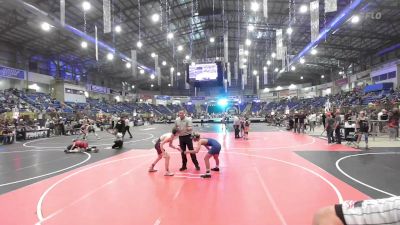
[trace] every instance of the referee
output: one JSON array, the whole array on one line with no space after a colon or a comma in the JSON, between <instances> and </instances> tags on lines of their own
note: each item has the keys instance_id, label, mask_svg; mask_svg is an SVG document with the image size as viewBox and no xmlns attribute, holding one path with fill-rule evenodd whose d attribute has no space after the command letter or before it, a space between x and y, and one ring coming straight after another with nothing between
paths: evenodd
<instances>
[{"instance_id":1,"label":"referee","mask_svg":"<svg viewBox=\"0 0 400 225\"><path fill-rule=\"evenodd\" d=\"M178 170L183 171L187 169L187 157L185 153L186 149L186 145L187 146L189 150L194 150L193 145L192 138L191 140L192 127L192 123L191 118L189 118L185 116L185 112L181 110L180 112L179 110L179 118L176 119L175 124L176 129L178 130L179 140L180 147L183 152L181 153L182 161L182 167ZM196 168L196 170L200 170L199 164L196 157L196 154L190 154L192 161L194 164Z\"/></svg>"}]
</instances>

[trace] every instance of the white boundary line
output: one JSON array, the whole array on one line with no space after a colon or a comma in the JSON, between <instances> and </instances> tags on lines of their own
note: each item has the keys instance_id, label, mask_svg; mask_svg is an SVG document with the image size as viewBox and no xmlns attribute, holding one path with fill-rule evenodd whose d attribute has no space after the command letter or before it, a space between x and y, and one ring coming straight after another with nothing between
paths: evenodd
<instances>
[{"instance_id":1,"label":"white boundary line","mask_svg":"<svg viewBox=\"0 0 400 225\"><path fill-rule=\"evenodd\" d=\"M356 157L368 155L389 155L391 154L400 155L400 152L381 152L377 153L367 153L357 154L346 156L341 158L336 161L336 168L344 175L350 179L364 186L379 192L387 195L393 197L398 196L393 194L382 190L367 184L362 182L351 176L345 172L344 172L340 166L340 162L345 159L351 158L352 157Z\"/></svg>"},{"instance_id":2,"label":"white boundary line","mask_svg":"<svg viewBox=\"0 0 400 225\"><path fill-rule=\"evenodd\" d=\"M302 169L320 178L321 179L331 187L335 192L337 196L340 203L344 202L343 201L343 198L340 192L337 187L333 184L327 179L320 174L310 169L294 163L278 159L265 156L256 155L243 153L233 152L229 152L229 154L234 154L238 155L249 156L259 158L266 159L279 162L295 167Z\"/></svg>"},{"instance_id":3,"label":"white boundary line","mask_svg":"<svg viewBox=\"0 0 400 225\"><path fill-rule=\"evenodd\" d=\"M45 149L63 149L66 147L57 147L59 146L52 147L48 147L36 146L28 145L26 144L32 143L36 141L42 140L46 140L44 139L36 139L38 140L29 141L23 144L24 147L40 148ZM129 142L124 142L124 144L135 143L135 142L144 141L153 138L154 136L153 134L145 133L142 134L146 135L150 135L150 137L145 138L136 140L128 141ZM97 144L99 145L94 144L94 146L110 146L110 144ZM48 137L47 139L49 139Z\"/></svg>"},{"instance_id":4,"label":"white boundary line","mask_svg":"<svg viewBox=\"0 0 400 225\"><path fill-rule=\"evenodd\" d=\"M262 178L260 173L257 167L254 167L256 173L259 181L260 182L262 187L264 191L267 196L267 197L272 205L273 208L275 212L278 216L279 219L283 225L287 225L287 224L283 216L271 194L264 181Z\"/></svg>"},{"instance_id":5,"label":"white boundary line","mask_svg":"<svg viewBox=\"0 0 400 225\"><path fill-rule=\"evenodd\" d=\"M114 182L120 178L120 177L125 176L137 169L141 166L148 163L151 160L147 160L137 165L131 169L115 177L107 182L96 188L91 190L91 191L82 196L66 206L52 213L45 218L41 221L36 224L38 225L47 220L52 218L57 215L63 211L67 208L70 207L87 198L91 195L95 193L106 186L113 183Z\"/></svg>"},{"instance_id":6,"label":"white boundary line","mask_svg":"<svg viewBox=\"0 0 400 225\"><path fill-rule=\"evenodd\" d=\"M37 204L36 213L39 220L36 224L40 225L42 221L43 222L45 218L43 217L42 210L42 205L45 198L47 194L59 184L72 177L80 173L96 167L106 165L117 162L134 158L137 158L149 156L154 156L153 152L152 154L147 154L123 158L104 162L89 166L81 169L59 180L48 188L41 196Z\"/></svg>"},{"instance_id":7,"label":"white boundary line","mask_svg":"<svg viewBox=\"0 0 400 225\"><path fill-rule=\"evenodd\" d=\"M87 155L87 158L84 160L78 163L73 165L66 168L65 168L55 171L41 175L33 177L20 180L7 183L0 184L0 187L6 186L10 185L27 181L37 179L39 178L48 176L54 174L62 172L67 170L78 166L82 164L87 162L91 157L91 155L85 152L82 152ZM44 151L46 150L42 150L40 151ZM30 150L25 150L28 151Z\"/></svg>"},{"instance_id":8,"label":"white boundary line","mask_svg":"<svg viewBox=\"0 0 400 225\"><path fill-rule=\"evenodd\" d=\"M45 198L48 193L55 187L59 184L73 176L74 176L80 173L96 167L105 165L129 159L149 156L153 156L155 154L147 154L143 155L122 158L93 165L79 170L61 179L48 188L41 196L38 202L37 207L36 213L39 220L37 225L40 225L44 219L42 212L42 205ZM318 177L330 186L334 191L340 203L343 203L343 198L338 188L327 179L320 174L310 169L294 163L278 159L265 156L256 155L243 153L231 152L226 152L226 153L244 156L249 156L257 158L266 159L278 162L284 163L284 164L299 168L308 172ZM198 179L201 177L183 176L176 175L173 177Z\"/></svg>"}]
</instances>

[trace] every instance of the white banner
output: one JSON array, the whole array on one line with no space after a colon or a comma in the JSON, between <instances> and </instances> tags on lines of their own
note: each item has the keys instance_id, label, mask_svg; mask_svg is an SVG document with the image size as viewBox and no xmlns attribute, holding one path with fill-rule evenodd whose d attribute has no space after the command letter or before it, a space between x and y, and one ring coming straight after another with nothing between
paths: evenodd
<instances>
[{"instance_id":1,"label":"white banner","mask_svg":"<svg viewBox=\"0 0 400 225\"><path fill-rule=\"evenodd\" d=\"M282 29L277 29L276 32L276 58L278 59L282 59L283 57L283 53L282 49L283 45L283 33Z\"/></svg>"},{"instance_id":2,"label":"white banner","mask_svg":"<svg viewBox=\"0 0 400 225\"><path fill-rule=\"evenodd\" d=\"M234 79L237 80L238 80L238 62L234 62Z\"/></svg>"},{"instance_id":3,"label":"white banner","mask_svg":"<svg viewBox=\"0 0 400 225\"><path fill-rule=\"evenodd\" d=\"M224 83L223 81L224 84L224 88L226 94L227 92L228 83L227 79L224 79Z\"/></svg>"},{"instance_id":4,"label":"white banner","mask_svg":"<svg viewBox=\"0 0 400 225\"><path fill-rule=\"evenodd\" d=\"M62 26L65 26L65 0L60 0L60 21Z\"/></svg>"},{"instance_id":5,"label":"white banner","mask_svg":"<svg viewBox=\"0 0 400 225\"><path fill-rule=\"evenodd\" d=\"M231 65L228 61L227 66L227 81L229 86L231 86Z\"/></svg>"},{"instance_id":6,"label":"white banner","mask_svg":"<svg viewBox=\"0 0 400 225\"><path fill-rule=\"evenodd\" d=\"M265 18L268 18L268 0L263 0L263 14Z\"/></svg>"},{"instance_id":7,"label":"white banner","mask_svg":"<svg viewBox=\"0 0 400 225\"><path fill-rule=\"evenodd\" d=\"M256 76L256 86L257 94L258 94L260 83L260 76Z\"/></svg>"},{"instance_id":8,"label":"white banner","mask_svg":"<svg viewBox=\"0 0 400 225\"><path fill-rule=\"evenodd\" d=\"M284 46L282 48L283 57L282 58L282 69L286 68L287 70L286 66L288 65L287 60L287 48L288 47Z\"/></svg>"},{"instance_id":9,"label":"white banner","mask_svg":"<svg viewBox=\"0 0 400 225\"><path fill-rule=\"evenodd\" d=\"M174 86L174 70L170 69L170 81L171 87Z\"/></svg>"},{"instance_id":10,"label":"white banner","mask_svg":"<svg viewBox=\"0 0 400 225\"><path fill-rule=\"evenodd\" d=\"M158 81L157 83L160 87L161 85L161 72L160 67L157 67L156 70L156 76L158 76Z\"/></svg>"},{"instance_id":11,"label":"white banner","mask_svg":"<svg viewBox=\"0 0 400 225\"><path fill-rule=\"evenodd\" d=\"M98 43L98 30L96 24L95 27L95 57L97 62L99 60Z\"/></svg>"},{"instance_id":12,"label":"white banner","mask_svg":"<svg viewBox=\"0 0 400 225\"><path fill-rule=\"evenodd\" d=\"M229 48L228 43L228 32L225 32L223 39L224 37L224 62L227 63L229 62L229 55L228 52L229 54L228 46Z\"/></svg>"},{"instance_id":13,"label":"white banner","mask_svg":"<svg viewBox=\"0 0 400 225\"><path fill-rule=\"evenodd\" d=\"M242 80L241 84L242 86L242 90L244 90L245 84L245 78L244 74L244 70L243 68L242 76Z\"/></svg>"},{"instance_id":14,"label":"white banner","mask_svg":"<svg viewBox=\"0 0 400 225\"><path fill-rule=\"evenodd\" d=\"M337 10L337 0L325 0L325 13L332 12L338 11Z\"/></svg>"},{"instance_id":15,"label":"white banner","mask_svg":"<svg viewBox=\"0 0 400 225\"><path fill-rule=\"evenodd\" d=\"M190 86L187 79L188 77L187 70L185 70L185 89L190 89Z\"/></svg>"},{"instance_id":16,"label":"white banner","mask_svg":"<svg viewBox=\"0 0 400 225\"><path fill-rule=\"evenodd\" d=\"M319 0L315 0L317 1L310 2L310 9L311 27L311 41L312 41L316 40L319 34Z\"/></svg>"},{"instance_id":17,"label":"white banner","mask_svg":"<svg viewBox=\"0 0 400 225\"><path fill-rule=\"evenodd\" d=\"M268 68L264 68L266 69L263 69L263 83L264 85L268 85Z\"/></svg>"},{"instance_id":18,"label":"white banner","mask_svg":"<svg viewBox=\"0 0 400 225\"><path fill-rule=\"evenodd\" d=\"M247 77L248 79L247 75L248 76L247 72L248 74L248 70L247 66L243 68L243 73L242 75L244 78L243 82L244 80L244 85L247 85Z\"/></svg>"},{"instance_id":19,"label":"white banner","mask_svg":"<svg viewBox=\"0 0 400 225\"><path fill-rule=\"evenodd\" d=\"M137 54L136 50L131 49L131 62L132 76L134 79L138 79L137 74Z\"/></svg>"},{"instance_id":20,"label":"white banner","mask_svg":"<svg viewBox=\"0 0 400 225\"><path fill-rule=\"evenodd\" d=\"M103 0L103 15L104 29L104 33L110 33L111 31L111 4L110 0Z\"/></svg>"},{"instance_id":21,"label":"white banner","mask_svg":"<svg viewBox=\"0 0 400 225\"><path fill-rule=\"evenodd\" d=\"M244 64L243 58L244 56L244 47L243 45L239 45L239 68L242 69Z\"/></svg>"}]
</instances>

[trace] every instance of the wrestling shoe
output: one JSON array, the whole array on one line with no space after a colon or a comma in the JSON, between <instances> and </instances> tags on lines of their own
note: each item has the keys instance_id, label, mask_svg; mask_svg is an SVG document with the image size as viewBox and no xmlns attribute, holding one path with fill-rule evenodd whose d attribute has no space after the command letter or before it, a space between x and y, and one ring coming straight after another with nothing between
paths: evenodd
<instances>
[{"instance_id":1,"label":"wrestling shoe","mask_svg":"<svg viewBox=\"0 0 400 225\"><path fill-rule=\"evenodd\" d=\"M184 171L187 170L187 167L182 167L178 170L180 171Z\"/></svg>"},{"instance_id":2,"label":"wrestling shoe","mask_svg":"<svg viewBox=\"0 0 400 225\"><path fill-rule=\"evenodd\" d=\"M199 177L204 178L211 178L211 174L210 174L207 173L202 175Z\"/></svg>"},{"instance_id":3,"label":"wrestling shoe","mask_svg":"<svg viewBox=\"0 0 400 225\"><path fill-rule=\"evenodd\" d=\"M163 175L166 176L174 176L174 173L170 172L167 172Z\"/></svg>"},{"instance_id":4,"label":"wrestling shoe","mask_svg":"<svg viewBox=\"0 0 400 225\"><path fill-rule=\"evenodd\" d=\"M211 171L215 171L219 172L220 171L218 167L214 167L216 168L212 168Z\"/></svg>"}]
</instances>

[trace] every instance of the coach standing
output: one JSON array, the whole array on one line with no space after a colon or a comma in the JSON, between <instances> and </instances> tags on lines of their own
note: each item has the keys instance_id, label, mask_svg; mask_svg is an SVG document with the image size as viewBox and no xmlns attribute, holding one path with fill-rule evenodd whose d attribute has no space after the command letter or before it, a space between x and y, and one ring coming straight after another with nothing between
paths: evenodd
<instances>
[{"instance_id":1,"label":"coach standing","mask_svg":"<svg viewBox=\"0 0 400 225\"><path fill-rule=\"evenodd\" d=\"M179 171L183 171L187 169L187 157L185 153L186 149L186 145L187 146L189 150L194 150L193 145L193 143L191 138L192 128L192 123L191 118L186 117L184 111L179 111L179 117L176 119L175 124L176 129L178 129L179 140L180 148L182 149L183 153L181 153L182 161L182 166ZM194 164L196 168L196 170L200 170L199 164L196 157L196 154L190 154L192 161Z\"/></svg>"}]
</instances>

